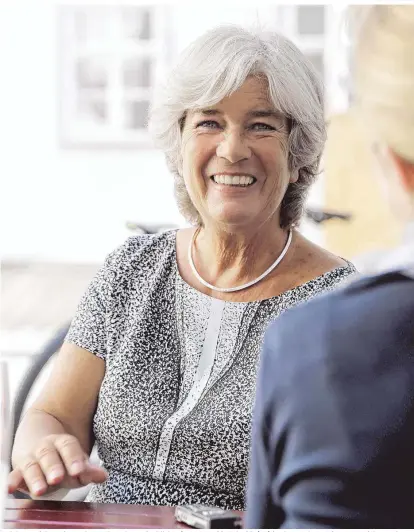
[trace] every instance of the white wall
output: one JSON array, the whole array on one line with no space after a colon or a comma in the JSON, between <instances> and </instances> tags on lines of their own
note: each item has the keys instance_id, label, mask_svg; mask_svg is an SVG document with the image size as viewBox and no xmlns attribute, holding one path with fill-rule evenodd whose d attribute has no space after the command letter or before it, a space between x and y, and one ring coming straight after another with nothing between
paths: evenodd
<instances>
[{"instance_id":1,"label":"white wall","mask_svg":"<svg viewBox=\"0 0 414 532\"><path fill-rule=\"evenodd\" d=\"M56 13L53 3L31 2L17 2L2 9L0 20L2 40L6 47L1 73L2 127L7 132L7 149L3 151L0 160L0 174L2 178L1 220L3 229L1 253L3 258L17 257L71 261L98 261L129 234L125 227L125 220L130 219L153 221L179 221L172 194L172 181L165 167L162 155L154 151L60 149L58 142L58 106L57 75L58 57Z\"/></svg>"},{"instance_id":2,"label":"white wall","mask_svg":"<svg viewBox=\"0 0 414 532\"><path fill-rule=\"evenodd\" d=\"M0 118L2 133L0 165L0 174L2 181L0 217L2 231L0 252L3 259L28 259L82 262L100 262L106 254L130 235L125 226L125 220L183 223L174 203L171 176L167 173L162 154L152 150L96 150L62 149L58 141L58 36L56 24L56 2L14 0L0 7L0 43L1 47ZM176 32L176 53L204 30L221 22L248 23L258 21L266 23L267 9L231 7L212 9L209 3L196 2L188 5L178 3L173 16ZM317 240L317 232L311 235Z\"/></svg>"}]
</instances>

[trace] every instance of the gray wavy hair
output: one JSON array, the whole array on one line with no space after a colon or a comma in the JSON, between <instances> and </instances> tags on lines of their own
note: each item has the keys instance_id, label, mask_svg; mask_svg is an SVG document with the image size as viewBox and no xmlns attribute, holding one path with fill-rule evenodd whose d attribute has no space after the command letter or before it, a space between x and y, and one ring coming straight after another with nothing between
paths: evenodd
<instances>
[{"instance_id":1,"label":"gray wavy hair","mask_svg":"<svg viewBox=\"0 0 414 532\"><path fill-rule=\"evenodd\" d=\"M175 193L179 210L190 223L198 225L203 224L200 215L190 199L182 175L181 144L181 133L186 111L214 105L241 87L249 76L259 76L267 79L270 100L276 108L288 118L289 125L288 152L289 171L298 173L297 181L289 185L281 205L280 227L289 227L297 223L302 215L308 190L318 174L320 160L326 138L323 104L323 89L321 80L310 62L298 48L288 39L275 32L251 31L239 26L225 25L206 32L185 49L165 83L157 89L150 112L149 130L157 146L164 152L167 164L175 179Z\"/></svg>"}]
</instances>

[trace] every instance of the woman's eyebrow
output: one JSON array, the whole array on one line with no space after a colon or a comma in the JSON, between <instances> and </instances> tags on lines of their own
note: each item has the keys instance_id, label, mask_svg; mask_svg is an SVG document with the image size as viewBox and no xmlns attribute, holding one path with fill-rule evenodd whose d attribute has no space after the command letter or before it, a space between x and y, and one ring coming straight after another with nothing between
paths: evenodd
<instances>
[{"instance_id":1,"label":"woman's eyebrow","mask_svg":"<svg viewBox=\"0 0 414 532\"><path fill-rule=\"evenodd\" d=\"M247 116L251 118L268 118L283 119L284 117L282 113L276 110L272 109L260 109L256 110L248 111Z\"/></svg>"},{"instance_id":2,"label":"woman's eyebrow","mask_svg":"<svg viewBox=\"0 0 414 532\"><path fill-rule=\"evenodd\" d=\"M257 109L246 112L246 116L249 118L272 118L280 120L286 118L280 111L273 109ZM208 108L204 109L200 109L196 110L194 114L201 114L206 116L223 115L223 113L221 110L212 108Z\"/></svg>"},{"instance_id":3,"label":"woman's eyebrow","mask_svg":"<svg viewBox=\"0 0 414 532\"><path fill-rule=\"evenodd\" d=\"M223 114L220 110L211 108L206 108L208 109L199 109L195 111L195 114L201 114L209 116L221 114Z\"/></svg>"}]
</instances>

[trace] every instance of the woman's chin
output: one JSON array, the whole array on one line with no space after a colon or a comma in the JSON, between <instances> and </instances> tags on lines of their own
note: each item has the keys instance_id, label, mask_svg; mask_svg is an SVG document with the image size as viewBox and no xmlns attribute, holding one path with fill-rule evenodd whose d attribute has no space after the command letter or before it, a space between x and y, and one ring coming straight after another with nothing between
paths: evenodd
<instances>
[{"instance_id":1,"label":"woman's chin","mask_svg":"<svg viewBox=\"0 0 414 532\"><path fill-rule=\"evenodd\" d=\"M255 218L252 214L245 211L229 209L225 209L218 212L211 212L210 217L211 221L219 226L226 226L234 228L239 228L248 227L255 224Z\"/></svg>"}]
</instances>

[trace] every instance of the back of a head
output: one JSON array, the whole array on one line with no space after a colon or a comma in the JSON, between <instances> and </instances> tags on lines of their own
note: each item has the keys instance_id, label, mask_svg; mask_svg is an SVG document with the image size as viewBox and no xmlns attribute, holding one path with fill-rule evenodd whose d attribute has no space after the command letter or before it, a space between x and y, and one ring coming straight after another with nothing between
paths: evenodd
<instances>
[{"instance_id":1,"label":"back of a head","mask_svg":"<svg viewBox=\"0 0 414 532\"><path fill-rule=\"evenodd\" d=\"M384 143L405 160L414 163L414 5L371 5L351 8L355 30L354 76L356 103L362 119L369 128L376 140Z\"/></svg>"}]
</instances>

